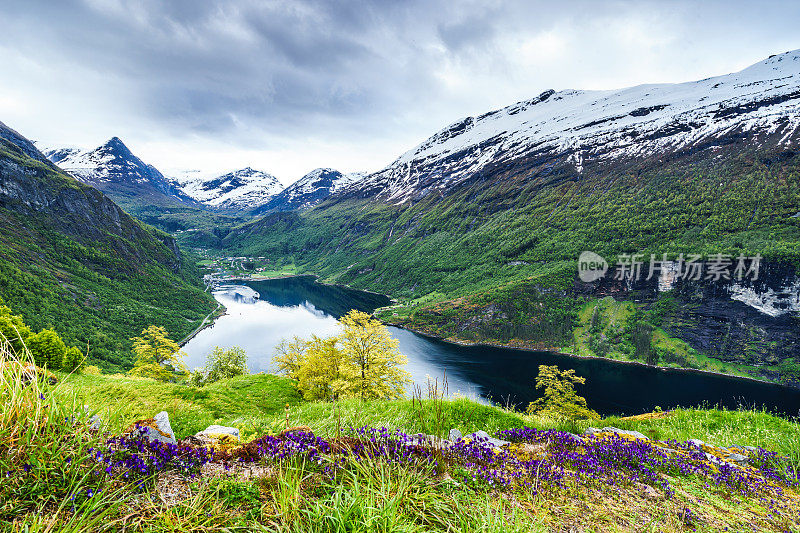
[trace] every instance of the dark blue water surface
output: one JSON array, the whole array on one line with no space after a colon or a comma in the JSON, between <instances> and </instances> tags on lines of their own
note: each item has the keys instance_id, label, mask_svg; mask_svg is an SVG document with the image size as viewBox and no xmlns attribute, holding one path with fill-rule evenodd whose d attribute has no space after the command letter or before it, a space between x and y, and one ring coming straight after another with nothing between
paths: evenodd
<instances>
[{"instance_id":1,"label":"dark blue water surface","mask_svg":"<svg viewBox=\"0 0 800 533\"><path fill-rule=\"evenodd\" d=\"M563 369L575 369L578 375L588 378L586 384L577 388L591 407L602 414L636 414L653 410L657 405L664 409L704 405L763 407L778 414L796 416L800 407L800 390L748 380L690 371L660 369L599 359L580 359L548 352L527 351L483 346L461 346L429 338L398 328L390 328L392 335L399 340L401 352L408 357L408 369L415 383L424 386L430 378L441 381L446 376L449 392L521 407L536 398L534 382L540 364L557 365ZM272 359L275 347L281 340L292 336L329 335L338 332L337 319L351 309L371 311L390 302L385 296L317 283L311 276L246 283L247 287L233 285L218 288L214 295L229 311L212 326L202 331L185 346L190 368L203 366L207 355L214 346L240 346L247 350L250 372L273 371ZM259 298L253 298L250 289L258 292Z\"/></svg>"}]
</instances>

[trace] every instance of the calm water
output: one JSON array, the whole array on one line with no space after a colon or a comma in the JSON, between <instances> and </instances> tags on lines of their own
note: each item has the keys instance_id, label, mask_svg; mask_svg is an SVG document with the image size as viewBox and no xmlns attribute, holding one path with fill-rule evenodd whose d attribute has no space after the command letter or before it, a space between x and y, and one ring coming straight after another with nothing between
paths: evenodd
<instances>
[{"instance_id":1,"label":"calm water","mask_svg":"<svg viewBox=\"0 0 800 533\"><path fill-rule=\"evenodd\" d=\"M734 408L742 404L761 407L787 415L797 415L800 408L800 391L753 381L675 370L663 370L596 359L578 359L545 352L535 352L478 346L463 347L428 338L397 328L390 328L391 334L400 341L400 349L408 358L408 369L416 383L424 385L428 378L441 380L445 372L450 392L522 406L535 398L533 384L540 364L557 365L563 369L572 368L587 379L587 384L579 387L579 393L586 397L589 406L603 414L636 414L652 410L656 405L665 409L679 406L714 405L719 404ZM353 308L368 312L389 302L384 296L316 283L310 276L260 282L248 282L246 286L226 286L215 292L215 296L229 311L212 326L202 331L184 347L190 368L204 366L207 354L216 346L240 346L247 351L250 372L273 371L272 359L275 346L284 338L314 334L325 336L337 333L337 319ZM252 292L256 290L260 297L254 298Z\"/></svg>"}]
</instances>

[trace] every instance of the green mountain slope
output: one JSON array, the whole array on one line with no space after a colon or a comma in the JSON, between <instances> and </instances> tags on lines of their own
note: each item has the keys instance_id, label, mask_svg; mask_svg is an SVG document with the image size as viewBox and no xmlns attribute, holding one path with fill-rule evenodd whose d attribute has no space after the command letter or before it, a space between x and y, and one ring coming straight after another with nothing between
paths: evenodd
<instances>
[{"instance_id":1,"label":"green mountain slope","mask_svg":"<svg viewBox=\"0 0 800 533\"><path fill-rule=\"evenodd\" d=\"M622 287L584 287L576 282L576 259L582 250L592 250L612 260L619 253L678 253L763 255L782 273L800 263L800 219L794 216L800 209L800 158L795 151L768 141L756 147L748 137L720 138L711 158L711 151L688 150L662 158L640 158L609 164L587 162L580 177L566 154L554 157L529 155L475 176L442 194L426 194L415 201L394 205L363 191L337 196L309 211L272 215L234 230L224 241L233 252L279 258L340 282L390 294L406 305L383 315L385 319L441 336L470 341L480 340L533 347L572 350L582 302L613 292L618 298L633 299L644 297ZM797 317L785 315L766 327L728 315L691 317L693 294L677 295L677 304L669 308L656 305L665 295L651 295L644 319L691 343L694 349L733 364L751 365L775 378L793 380L798 354ZM680 358L670 351L676 365L702 367L702 357ZM691 329L711 328L705 338L692 342ZM620 358L630 357L631 338L619 344ZM734 341L723 353L715 352L727 335Z\"/></svg>"},{"instance_id":2,"label":"green mountain slope","mask_svg":"<svg viewBox=\"0 0 800 533\"><path fill-rule=\"evenodd\" d=\"M206 314L214 308L213 299L198 286L199 275L178 249L173 238L130 217L102 193L67 176L48 161L23 137L0 123L0 297L33 328L54 327L69 344L89 347L90 360L108 369L123 368L131 363L129 338L149 324L163 325L174 338L180 338L192 330Z\"/></svg>"}]
</instances>

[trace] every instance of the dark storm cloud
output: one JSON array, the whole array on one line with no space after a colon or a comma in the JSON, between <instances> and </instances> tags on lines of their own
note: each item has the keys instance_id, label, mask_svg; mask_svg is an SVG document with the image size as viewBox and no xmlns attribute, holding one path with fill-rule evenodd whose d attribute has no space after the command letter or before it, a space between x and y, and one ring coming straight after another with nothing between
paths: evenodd
<instances>
[{"instance_id":1,"label":"dark storm cloud","mask_svg":"<svg viewBox=\"0 0 800 533\"><path fill-rule=\"evenodd\" d=\"M208 131L225 130L238 121L259 122L270 128L289 128L319 119L372 111L401 103L400 93L424 90L432 84L425 62L403 54L413 54L415 27L407 31L391 24L407 19L404 14L409 7L389 3L255 2L197 2L193 1L149 2L64 2L21 3L7 12L1 44L26 49L33 57L48 54L50 63L62 69L71 64L126 80L134 89L140 110L175 126ZM399 44L407 50L397 55L390 48ZM422 68L413 72L403 71L403 66Z\"/></svg>"}]
</instances>

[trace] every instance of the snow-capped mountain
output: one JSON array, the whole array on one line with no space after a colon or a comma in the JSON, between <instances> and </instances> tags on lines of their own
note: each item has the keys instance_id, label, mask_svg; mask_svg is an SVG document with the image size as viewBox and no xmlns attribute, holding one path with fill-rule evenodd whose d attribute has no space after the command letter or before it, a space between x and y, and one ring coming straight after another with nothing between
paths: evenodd
<instances>
[{"instance_id":1,"label":"snow-capped mountain","mask_svg":"<svg viewBox=\"0 0 800 533\"><path fill-rule=\"evenodd\" d=\"M310 172L287 187L268 202L253 211L256 215L274 211L288 211L296 209L304 209L314 206L333 194L344 190L365 177L365 173L359 172L344 174L336 170L328 168L319 168Z\"/></svg>"},{"instance_id":2,"label":"snow-capped mountain","mask_svg":"<svg viewBox=\"0 0 800 533\"><path fill-rule=\"evenodd\" d=\"M80 181L98 188L126 208L130 208L131 204L179 204L198 205L193 199L184 193L153 166L145 163L131 152L125 144L116 136L93 150L83 150L76 148L41 148L48 159Z\"/></svg>"},{"instance_id":3,"label":"snow-capped mountain","mask_svg":"<svg viewBox=\"0 0 800 533\"><path fill-rule=\"evenodd\" d=\"M206 206L216 209L241 211L258 208L283 190L283 186L273 175L247 167L214 177L203 177L199 171L187 171L174 178L183 192Z\"/></svg>"},{"instance_id":4,"label":"snow-capped mountain","mask_svg":"<svg viewBox=\"0 0 800 533\"><path fill-rule=\"evenodd\" d=\"M431 192L442 194L455 185L524 157L566 158L572 165L576 174L581 175L586 165L664 154L687 149L702 149L710 140L739 135L762 135L784 144L797 137L800 124L800 49L771 57L736 73L686 83L642 85L620 90L589 91L581 90L547 91L532 99L454 123L402 155L385 169L369 176L359 188L392 203L399 204Z\"/></svg>"}]
</instances>

